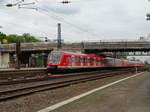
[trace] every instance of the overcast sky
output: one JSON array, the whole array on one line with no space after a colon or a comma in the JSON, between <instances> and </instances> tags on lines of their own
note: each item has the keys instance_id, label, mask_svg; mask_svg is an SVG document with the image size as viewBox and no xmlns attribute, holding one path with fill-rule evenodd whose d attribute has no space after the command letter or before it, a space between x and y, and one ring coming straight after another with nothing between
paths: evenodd
<instances>
[{"instance_id":1,"label":"overcast sky","mask_svg":"<svg viewBox=\"0 0 150 112\"><path fill-rule=\"evenodd\" d=\"M57 36L57 23L62 23L62 38L67 41L72 41L95 40L132 40L136 39L141 36L147 36L150 32L150 21L146 21L145 16L149 11L150 14L150 2L147 0L72 0L72 3L64 5L59 2L62 0L25 0L27 3L36 1L36 4L31 7L37 7L38 11L34 10L24 9L18 9L17 7L9 8L2 5L7 3L16 2L15 0L0 0L0 26L4 26L0 30L1 31L8 34L15 34L30 33L35 36L40 37L46 36L50 39L55 39Z\"/></svg>"}]
</instances>

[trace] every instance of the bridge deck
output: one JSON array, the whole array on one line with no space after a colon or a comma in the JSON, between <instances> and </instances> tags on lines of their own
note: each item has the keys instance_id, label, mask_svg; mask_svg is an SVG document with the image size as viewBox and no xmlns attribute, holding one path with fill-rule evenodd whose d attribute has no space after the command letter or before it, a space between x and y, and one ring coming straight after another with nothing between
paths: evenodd
<instances>
[{"instance_id":1,"label":"bridge deck","mask_svg":"<svg viewBox=\"0 0 150 112\"><path fill-rule=\"evenodd\" d=\"M148 41L132 41L124 42L126 41L122 42L103 42L99 41L101 42L89 42L73 43L63 43L63 49L78 50L90 50L88 51L92 50L93 52L93 50L97 51L95 50L104 51L150 51L150 42ZM24 51L46 51L54 49L57 47L57 43L41 42L37 42L39 43L22 43L21 46L21 50ZM15 44L2 44L4 45L0 45L0 51L3 52L14 52L16 48Z\"/></svg>"}]
</instances>

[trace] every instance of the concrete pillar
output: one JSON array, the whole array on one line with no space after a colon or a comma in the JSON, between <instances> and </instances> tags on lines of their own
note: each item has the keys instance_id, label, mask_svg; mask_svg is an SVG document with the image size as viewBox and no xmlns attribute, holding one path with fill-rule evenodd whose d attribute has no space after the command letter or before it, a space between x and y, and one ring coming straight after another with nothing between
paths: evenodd
<instances>
[{"instance_id":1,"label":"concrete pillar","mask_svg":"<svg viewBox=\"0 0 150 112\"><path fill-rule=\"evenodd\" d=\"M0 51L0 69L2 66L2 53Z\"/></svg>"},{"instance_id":2,"label":"concrete pillar","mask_svg":"<svg viewBox=\"0 0 150 112\"><path fill-rule=\"evenodd\" d=\"M9 66L10 59L9 55L10 57L9 53L1 53L1 67L4 68L8 68Z\"/></svg>"}]
</instances>

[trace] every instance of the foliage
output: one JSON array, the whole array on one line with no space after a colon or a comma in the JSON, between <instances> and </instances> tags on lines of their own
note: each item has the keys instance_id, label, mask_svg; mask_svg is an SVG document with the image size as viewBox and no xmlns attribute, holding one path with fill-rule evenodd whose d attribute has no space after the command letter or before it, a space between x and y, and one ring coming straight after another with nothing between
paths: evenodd
<instances>
[{"instance_id":1,"label":"foliage","mask_svg":"<svg viewBox=\"0 0 150 112\"><path fill-rule=\"evenodd\" d=\"M0 33L0 41L1 41L6 38L6 34L5 34L1 32Z\"/></svg>"},{"instance_id":2,"label":"foliage","mask_svg":"<svg viewBox=\"0 0 150 112\"><path fill-rule=\"evenodd\" d=\"M24 33L23 35L19 35L15 34L7 35L1 32L0 33L0 39L1 43L3 39L9 40L8 41L8 43L14 43L18 41L22 42L23 43L37 42L39 42L41 41L35 38L37 37L32 36L28 33Z\"/></svg>"},{"instance_id":3,"label":"foliage","mask_svg":"<svg viewBox=\"0 0 150 112\"><path fill-rule=\"evenodd\" d=\"M146 16L148 21L149 19L150 21L150 14L148 14Z\"/></svg>"},{"instance_id":4,"label":"foliage","mask_svg":"<svg viewBox=\"0 0 150 112\"><path fill-rule=\"evenodd\" d=\"M42 60L38 58L36 58L36 62L35 66L38 67L42 67Z\"/></svg>"},{"instance_id":5,"label":"foliage","mask_svg":"<svg viewBox=\"0 0 150 112\"><path fill-rule=\"evenodd\" d=\"M23 37L23 41L26 42L39 42L41 40L36 39L33 35L32 37L29 33L25 33L21 36Z\"/></svg>"}]
</instances>

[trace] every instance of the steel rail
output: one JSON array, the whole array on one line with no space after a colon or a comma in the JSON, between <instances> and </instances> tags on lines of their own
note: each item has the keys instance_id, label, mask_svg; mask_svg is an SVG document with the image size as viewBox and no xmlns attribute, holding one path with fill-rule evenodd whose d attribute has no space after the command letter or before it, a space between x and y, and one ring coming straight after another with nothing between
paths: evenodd
<instances>
[{"instance_id":1,"label":"steel rail","mask_svg":"<svg viewBox=\"0 0 150 112\"><path fill-rule=\"evenodd\" d=\"M21 96L28 95L26 94L31 94L37 92L48 90L59 88L73 84L84 82L92 80L94 80L102 78L109 77L113 76L117 74L123 74L131 72L132 71L118 71L114 72L111 72L102 74L98 74L98 76L96 72L96 74L92 76L88 76L88 78L85 74L85 77L74 79L72 79L68 80L68 79L63 81L51 83L49 83L37 85L26 87L20 88L9 90L4 91L0 91L0 101L6 100L14 98Z\"/></svg>"},{"instance_id":2,"label":"steel rail","mask_svg":"<svg viewBox=\"0 0 150 112\"><path fill-rule=\"evenodd\" d=\"M40 76L46 76L47 74L47 72L45 70L41 69L39 70L18 70L14 71L16 70L12 71L0 71L0 77L1 81L6 81L9 80L7 81L21 78L35 77Z\"/></svg>"},{"instance_id":3,"label":"steel rail","mask_svg":"<svg viewBox=\"0 0 150 112\"><path fill-rule=\"evenodd\" d=\"M102 71L98 71L84 72L75 73L65 74L57 74L59 75L54 74L46 77L30 79L16 80L14 81L13 79L12 81L0 82L0 86L9 85L17 84L22 83L28 83L33 82L44 81L48 80L46 81L50 80L59 79L57 78L61 79L60 78L78 77L80 75L86 75L84 74L89 75L87 74L92 75L92 73L97 73L95 72L100 73L102 73L114 71L115 70L100 70ZM123 69L124 70L130 70L134 68L125 68L127 69ZM122 70L122 69L118 69L118 70Z\"/></svg>"}]
</instances>

